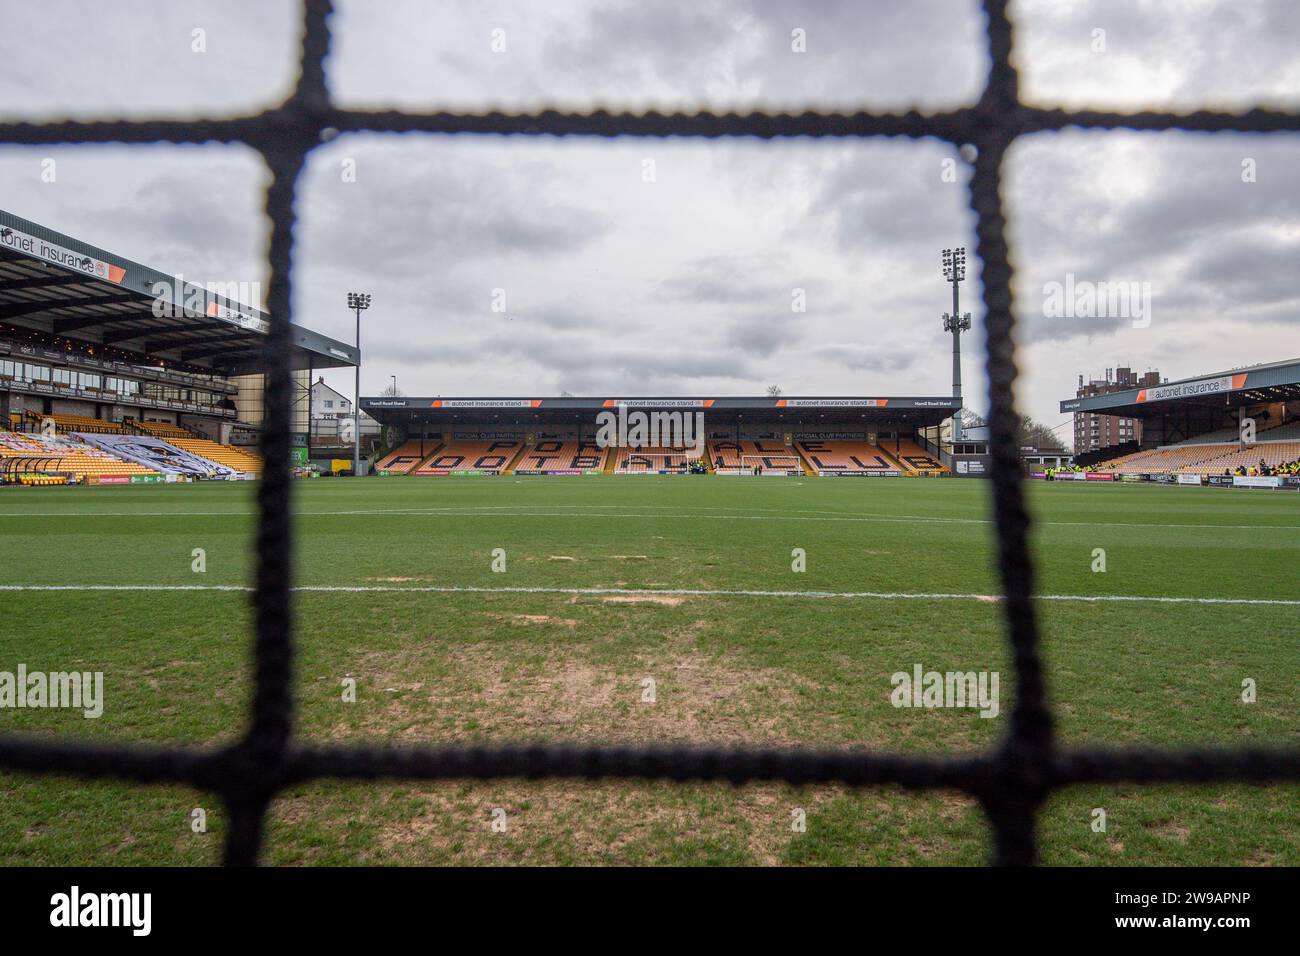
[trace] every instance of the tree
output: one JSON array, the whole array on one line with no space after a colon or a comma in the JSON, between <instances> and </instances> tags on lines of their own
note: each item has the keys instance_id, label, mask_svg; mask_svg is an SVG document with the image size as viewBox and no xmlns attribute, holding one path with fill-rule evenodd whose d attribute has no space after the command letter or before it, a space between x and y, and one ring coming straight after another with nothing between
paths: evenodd
<instances>
[{"instance_id":1,"label":"tree","mask_svg":"<svg viewBox=\"0 0 1300 956\"><path fill-rule=\"evenodd\" d=\"M782 393L780 386L774 384L768 386L766 390L768 396L775 398L779 397Z\"/></svg>"},{"instance_id":2,"label":"tree","mask_svg":"<svg viewBox=\"0 0 1300 956\"><path fill-rule=\"evenodd\" d=\"M1060 448L1064 445L1052 429L1028 416L1023 416L1017 434L1017 443L1022 446L1032 446L1036 448Z\"/></svg>"},{"instance_id":3,"label":"tree","mask_svg":"<svg viewBox=\"0 0 1300 956\"><path fill-rule=\"evenodd\" d=\"M404 392L397 387L395 383L391 383L381 392L381 396L388 397L404 397Z\"/></svg>"}]
</instances>

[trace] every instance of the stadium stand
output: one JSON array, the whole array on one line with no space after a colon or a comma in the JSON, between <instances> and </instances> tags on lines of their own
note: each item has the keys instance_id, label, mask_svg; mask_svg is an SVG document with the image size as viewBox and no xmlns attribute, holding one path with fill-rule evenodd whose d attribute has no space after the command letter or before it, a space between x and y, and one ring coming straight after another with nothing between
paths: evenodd
<instances>
[{"instance_id":1,"label":"stadium stand","mask_svg":"<svg viewBox=\"0 0 1300 956\"><path fill-rule=\"evenodd\" d=\"M1300 458L1300 441L1262 441L1238 448L1234 447L1226 453L1207 461L1182 468L1180 472L1206 475L1221 473L1225 470L1233 471L1239 467L1249 470L1258 466L1261 461L1271 469L1286 463Z\"/></svg>"},{"instance_id":2,"label":"stadium stand","mask_svg":"<svg viewBox=\"0 0 1300 956\"><path fill-rule=\"evenodd\" d=\"M541 440L526 448L519 457L511 471L516 474L569 474L601 470L605 467L609 448L602 448L591 442Z\"/></svg>"},{"instance_id":3,"label":"stadium stand","mask_svg":"<svg viewBox=\"0 0 1300 956\"><path fill-rule=\"evenodd\" d=\"M743 473L751 471L756 463L765 472L787 473L793 465L802 471L804 466L796 450L775 439L760 440L710 440L706 453L709 462L718 474Z\"/></svg>"},{"instance_id":4,"label":"stadium stand","mask_svg":"<svg viewBox=\"0 0 1300 956\"><path fill-rule=\"evenodd\" d=\"M85 432L119 434L126 431L121 424L87 416L59 413L44 414L27 411L24 418L33 428L39 428L45 419L53 420L57 433Z\"/></svg>"},{"instance_id":5,"label":"stadium stand","mask_svg":"<svg viewBox=\"0 0 1300 956\"><path fill-rule=\"evenodd\" d=\"M176 438L170 439L168 443L200 457L225 466L237 472L248 474L260 474L263 466L261 457L233 446L221 444L210 440L190 437L186 439Z\"/></svg>"},{"instance_id":6,"label":"stadium stand","mask_svg":"<svg viewBox=\"0 0 1300 956\"><path fill-rule=\"evenodd\" d=\"M1279 424L1272 427L1260 430L1257 434L1257 440L1270 442L1281 441L1300 441L1300 421L1284 424Z\"/></svg>"},{"instance_id":7,"label":"stadium stand","mask_svg":"<svg viewBox=\"0 0 1300 956\"><path fill-rule=\"evenodd\" d=\"M1239 431L1236 427L1219 429L1174 444L1128 454L1097 464L1095 469L1133 474L1193 474L1208 475L1257 467L1261 461L1271 469L1300 457L1300 423L1285 423L1258 432L1256 441L1247 445L1239 442Z\"/></svg>"},{"instance_id":8,"label":"stadium stand","mask_svg":"<svg viewBox=\"0 0 1300 956\"><path fill-rule=\"evenodd\" d=\"M193 433L180 426L168 423L149 421L139 421L133 423L135 428L141 432L156 437L166 439L176 438L185 439L198 437Z\"/></svg>"},{"instance_id":9,"label":"stadium stand","mask_svg":"<svg viewBox=\"0 0 1300 956\"><path fill-rule=\"evenodd\" d=\"M1169 446L1165 448L1136 452L1095 466L1097 471L1105 470L1139 474L1177 473L1183 470L1206 465L1235 450L1235 445L1216 444L1212 445L1195 444Z\"/></svg>"},{"instance_id":10,"label":"stadium stand","mask_svg":"<svg viewBox=\"0 0 1300 956\"><path fill-rule=\"evenodd\" d=\"M410 439L383 457L376 466L376 472L388 472L394 474L408 474L419 464L443 446L442 441L430 439Z\"/></svg>"},{"instance_id":11,"label":"stadium stand","mask_svg":"<svg viewBox=\"0 0 1300 956\"><path fill-rule=\"evenodd\" d=\"M663 446L648 446L633 448L624 446L617 448L611 473L623 475L632 474L652 474L664 472L677 473L684 473L688 470L690 463L698 459L691 451Z\"/></svg>"},{"instance_id":12,"label":"stadium stand","mask_svg":"<svg viewBox=\"0 0 1300 956\"><path fill-rule=\"evenodd\" d=\"M166 474L184 475L197 478L224 479L240 477L244 472L201 456L154 436L133 434L127 435L76 433L76 437L87 444L123 460L133 462Z\"/></svg>"},{"instance_id":13,"label":"stadium stand","mask_svg":"<svg viewBox=\"0 0 1300 956\"><path fill-rule=\"evenodd\" d=\"M878 446L865 442L841 441L796 441L795 446L814 474L838 473L843 474L899 474L903 467Z\"/></svg>"},{"instance_id":14,"label":"stadium stand","mask_svg":"<svg viewBox=\"0 0 1300 956\"><path fill-rule=\"evenodd\" d=\"M890 455L900 462L904 469L919 474L941 474L946 473L950 470L945 466L929 452L911 440L900 440L896 443L888 443L883 446Z\"/></svg>"},{"instance_id":15,"label":"stadium stand","mask_svg":"<svg viewBox=\"0 0 1300 956\"><path fill-rule=\"evenodd\" d=\"M51 459L43 470L54 472L68 472L84 477L98 477L144 475L158 475L157 471L137 463L125 461L103 450L87 445L74 436L61 436L53 437L0 431L0 458L31 456L43 456Z\"/></svg>"},{"instance_id":16,"label":"stadium stand","mask_svg":"<svg viewBox=\"0 0 1300 956\"><path fill-rule=\"evenodd\" d=\"M497 474L503 473L523 448L523 441L506 439L486 440L467 440L453 439L429 456L413 470L415 475L443 475L458 471L466 471Z\"/></svg>"},{"instance_id":17,"label":"stadium stand","mask_svg":"<svg viewBox=\"0 0 1300 956\"><path fill-rule=\"evenodd\" d=\"M1191 438L1161 446L1163 448L1177 448L1197 446L1215 445L1237 447L1241 442L1241 430L1239 425L1234 425L1196 435ZM1294 440L1300 440L1300 423L1276 423L1261 427L1257 430L1255 440L1260 442Z\"/></svg>"},{"instance_id":18,"label":"stadium stand","mask_svg":"<svg viewBox=\"0 0 1300 956\"><path fill-rule=\"evenodd\" d=\"M43 436L7 431L0 431L0 456L16 454L43 453L52 445L62 445L67 444L56 439L50 439Z\"/></svg>"},{"instance_id":19,"label":"stadium stand","mask_svg":"<svg viewBox=\"0 0 1300 956\"><path fill-rule=\"evenodd\" d=\"M1240 437L1238 426L1234 425L1205 433L1183 441L1169 443L1168 447L1175 447L1197 445L1237 443Z\"/></svg>"}]
</instances>

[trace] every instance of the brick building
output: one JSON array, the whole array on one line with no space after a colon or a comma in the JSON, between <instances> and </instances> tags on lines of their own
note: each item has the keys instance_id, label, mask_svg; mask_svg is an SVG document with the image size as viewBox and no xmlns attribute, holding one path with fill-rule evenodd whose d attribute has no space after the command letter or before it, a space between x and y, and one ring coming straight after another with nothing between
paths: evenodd
<instances>
[{"instance_id":1,"label":"brick building","mask_svg":"<svg viewBox=\"0 0 1300 956\"><path fill-rule=\"evenodd\" d=\"M1141 421L1133 418L1077 411L1074 416L1074 452L1078 455L1133 441L1141 441ZM1094 379L1085 383L1084 375L1080 375L1076 397L1080 398L1112 393L1134 388L1150 387L1162 384L1158 370L1149 370L1139 375L1126 366L1106 370L1104 379Z\"/></svg>"}]
</instances>

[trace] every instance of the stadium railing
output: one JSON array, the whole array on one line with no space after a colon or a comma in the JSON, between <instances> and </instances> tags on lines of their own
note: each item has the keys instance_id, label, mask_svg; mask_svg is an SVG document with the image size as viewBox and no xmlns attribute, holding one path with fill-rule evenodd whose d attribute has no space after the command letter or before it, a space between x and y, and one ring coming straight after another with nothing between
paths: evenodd
<instances>
[{"instance_id":1,"label":"stadium railing","mask_svg":"<svg viewBox=\"0 0 1300 956\"><path fill-rule=\"evenodd\" d=\"M1080 783L1270 782L1300 780L1300 749L1062 749L1056 742L1044 679L1017 433L1011 268L1001 196L1002 162L1010 145L1022 134L1077 128L1267 133L1300 131L1300 113L1274 110L1120 113L1031 107L1020 100L1006 0L984 0L990 70L977 104L937 113L666 114L540 112L459 114L343 109L332 104L323 67L330 47L330 0L305 0L300 72L293 93L282 105L254 116L214 119L0 122L0 142L25 145L105 143L246 143L260 152L271 172L265 206L271 225L268 309L272 320L263 348L266 377L255 591L254 692L250 724L239 742L221 749L96 744L7 736L0 739L0 770L190 784L221 795L230 817L224 851L227 864L254 864L258 858L267 808L280 789L294 782L320 778L370 779L625 778L896 785L912 790L949 788L977 797L992 828L994 862L1009 865L1035 862L1037 814L1053 789ZM970 185L985 306L992 490L1005 621L1018 683L1007 735L994 751L966 756L889 755L850 751L537 745L406 747L301 744L293 741L290 425L290 268L296 187L309 152L338 133L360 131L522 136L745 137L933 137L975 149Z\"/></svg>"}]
</instances>

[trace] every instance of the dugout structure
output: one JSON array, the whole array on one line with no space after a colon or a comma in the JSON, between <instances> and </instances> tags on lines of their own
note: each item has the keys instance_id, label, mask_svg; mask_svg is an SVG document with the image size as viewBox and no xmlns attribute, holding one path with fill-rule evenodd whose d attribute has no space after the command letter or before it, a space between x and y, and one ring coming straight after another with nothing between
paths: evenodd
<instances>
[{"instance_id":1,"label":"dugout structure","mask_svg":"<svg viewBox=\"0 0 1300 956\"><path fill-rule=\"evenodd\" d=\"M272 319L261 353L268 371L262 450L267 465L259 489L260 522L257 543L255 686L249 724L238 742L221 749L96 744L45 738L0 737L0 769L189 784L219 793L231 814L224 859L233 865L257 862L268 805L285 785L318 778L362 779L631 778L674 780L837 782L854 786L893 784L912 790L945 788L977 797L992 828L993 860L1004 865L1035 862L1037 813L1054 789L1082 783L1300 782L1300 748L1241 747L1229 750L1128 748L1064 749L1056 741L1043 670L1017 433L1012 273L1000 190L1003 158L1018 136L1067 128L1264 132L1300 132L1300 112L1254 109L1239 115L1205 110L1190 114L1068 111L1026 105L1020 100L1013 58L1013 27L1004 0L984 0L990 69L978 103L938 113L657 114L383 112L337 108L331 101L324 66L331 42L329 0L305 0L301 66L293 92L284 104L255 116L221 119L0 122L0 142L34 145L98 142L245 142L261 153L271 174L265 211L271 223L269 309ZM1016 696L1005 738L990 752L953 756L798 750L518 745L407 748L301 743L294 740L291 480L289 461L291 394L291 262L296 185L310 150L336 133L367 130L475 135L772 137L934 137L974 148L970 198L977 220L990 403L991 484L1006 627L1016 673Z\"/></svg>"},{"instance_id":2,"label":"dugout structure","mask_svg":"<svg viewBox=\"0 0 1300 956\"><path fill-rule=\"evenodd\" d=\"M58 476L70 483L76 478L73 472L62 468L63 460L62 456L32 455L17 455L0 458L0 484L20 484L25 476Z\"/></svg>"}]
</instances>

